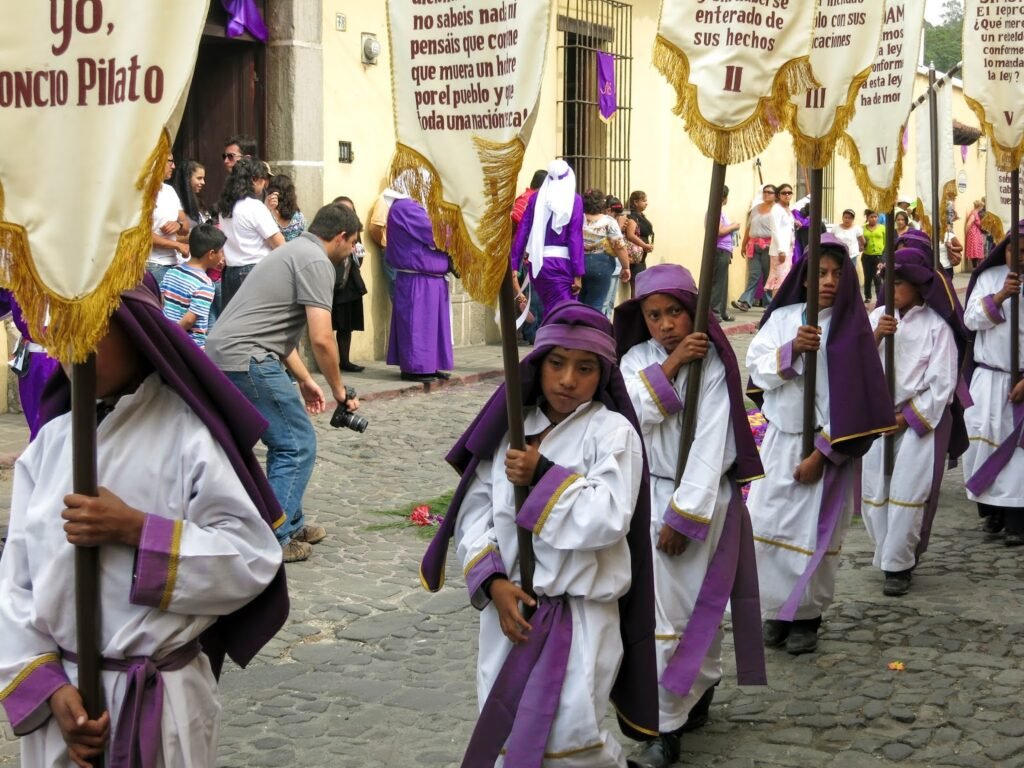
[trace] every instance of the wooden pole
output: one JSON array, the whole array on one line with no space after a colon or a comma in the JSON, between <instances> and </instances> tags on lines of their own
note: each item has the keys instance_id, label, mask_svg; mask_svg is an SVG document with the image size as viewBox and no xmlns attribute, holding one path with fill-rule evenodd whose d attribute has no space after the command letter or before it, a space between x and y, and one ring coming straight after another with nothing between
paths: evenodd
<instances>
[{"instance_id":1,"label":"wooden pole","mask_svg":"<svg viewBox=\"0 0 1024 768\"><path fill-rule=\"evenodd\" d=\"M937 271L942 269L940 261L940 245L942 226L940 218L939 171L938 123L936 77L933 63L929 68L929 88L928 92L930 135L931 191L932 231L931 235L933 252L934 266Z\"/></svg>"},{"instance_id":2,"label":"wooden pole","mask_svg":"<svg viewBox=\"0 0 1024 768\"><path fill-rule=\"evenodd\" d=\"M823 172L822 168L811 168L810 173L810 214L807 283L806 288L807 300L805 325L818 327L818 317L820 248L822 217ZM802 455L805 459L813 452L815 435L817 426L816 407L817 354L804 354L804 395L802 449Z\"/></svg>"},{"instance_id":3,"label":"wooden pole","mask_svg":"<svg viewBox=\"0 0 1024 768\"><path fill-rule=\"evenodd\" d=\"M885 273L884 282L885 314L894 317L895 309L894 284L895 249L895 209L887 214L885 237ZM895 403L895 339L893 335L885 339L884 355L887 386L891 398ZM886 477L891 477L894 466L894 435L890 433L884 437L884 469Z\"/></svg>"},{"instance_id":4,"label":"wooden pole","mask_svg":"<svg viewBox=\"0 0 1024 768\"><path fill-rule=\"evenodd\" d=\"M509 428L510 448L525 451L525 436L523 416L522 393L516 332L516 314L511 266L509 266L499 292L500 325L506 389L506 404ZM521 588L532 597L536 597L533 586L535 563L532 532L517 526ZM517 484L514 488L516 513L521 509L528 495L528 488ZM525 614L532 614L532 610L524 605Z\"/></svg>"},{"instance_id":5,"label":"wooden pole","mask_svg":"<svg viewBox=\"0 0 1024 768\"><path fill-rule=\"evenodd\" d=\"M711 184L705 222L704 245L699 278L699 286L694 324L694 333L706 333L709 325L710 304L725 179L727 166L716 162L713 166ZM681 480L695 435L697 414L701 384L703 360L697 359L689 363L685 400L685 409L675 479L677 487Z\"/></svg>"},{"instance_id":6,"label":"wooden pole","mask_svg":"<svg viewBox=\"0 0 1024 768\"><path fill-rule=\"evenodd\" d=\"M101 615L99 580L100 547L79 547L75 547L75 574L78 671L78 688L89 718L95 720L101 716L105 708L100 675L100 637ZM73 365L71 374L73 493L92 496L97 495L96 420L96 379L95 356L91 354L86 362ZM102 768L104 761L102 755L91 762L95 768Z\"/></svg>"},{"instance_id":7,"label":"wooden pole","mask_svg":"<svg viewBox=\"0 0 1024 768\"><path fill-rule=\"evenodd\" d=\"M1020 171L1016 167L1011 173L1011 225L1009 246L1013 253L1011 270L1019 275L1021 263L1019 245L1020 235L1019 231L1020 209ZM1020 326L1020 304L1019 293L1015 293L1011 298L1011 331L1010 356L1011 388L1017 384L1020 378L1019 332Z\"/></svg>"}]
</instances>

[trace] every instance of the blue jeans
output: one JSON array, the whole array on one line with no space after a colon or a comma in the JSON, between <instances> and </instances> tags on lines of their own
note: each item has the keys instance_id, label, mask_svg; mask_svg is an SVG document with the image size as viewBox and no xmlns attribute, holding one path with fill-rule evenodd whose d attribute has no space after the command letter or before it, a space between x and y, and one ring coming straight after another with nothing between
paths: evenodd
<instances>
[{"instance_id":1,"label":"blue jeans","mask_svg":"<svg viewBox=\"0 0 1024 768\"><path fill-rule=\"evenodd\" d=\"M220 311L222 312L240 288L245 279L256 265L247 265L239 267L225 267L222 276L221 302Z\"/></svg>"},{"instance_id":2,"label":"blue jeans","mask_svg":"<svg viewBox=\"0 0 1024 768\"><path fill-rule=\"evenodd\" d=\"M580 302L603 313L605 303L608 297L613 276L615 258L604 252L585 254L585 272L582 279L582 288L578 297Z\"/></svg>"},{"instance_id":3,"label":"blue jeans","mask_svg":"<svg viewBox=\"0 0 1024 768\"><path fill-rule=\"evenodd\" d=\"M213 283L214 289L214 297L211 303L208 321L208 331L212 329L221 311L222 289L222 281L218 280Z\"/></svg>"},{"instance_id":4,"label":"blue jeans","mask_svg":"<svg viewBox=\"0 0 1024 768\"><path fill-rule=\"evenodd\" d=\"M756 300L755 296L759 283L767 281L770 271L770 262L769 249L756 246L753 249L753 257L748 260L748 280L746 289L740 297L739 301L753 306ZM765 306L771 295L771 291L764 291Z\"/></svg>"},{"instance_id":5,"label":"blue jeans","mask_svg":"<svg viewBox=\"0 0 1024 768\"><path fill-rule=\"evenodd\" d=\"M161 284L165 274L173 268L173 265L164 265L147 262L146 265L146 270L154 276L158 284Z\"/></svg>"},{"instance_id":6,"label":"blue jeans","mask_svg":"<svg viewBox=\"0 0 1024 768\"><path fill-rule=\"evenodd\" d=\"M261 359L251 358L248 371L225 371L226 375L269 423L261 438L267 449L267 478L285 514L286 520L275 532L282 545L288 542L305 524L302 506L302 499L314 467L316 452L316 435L299 394L280 360L271 355Z\"/></svg>"}]
</instances>

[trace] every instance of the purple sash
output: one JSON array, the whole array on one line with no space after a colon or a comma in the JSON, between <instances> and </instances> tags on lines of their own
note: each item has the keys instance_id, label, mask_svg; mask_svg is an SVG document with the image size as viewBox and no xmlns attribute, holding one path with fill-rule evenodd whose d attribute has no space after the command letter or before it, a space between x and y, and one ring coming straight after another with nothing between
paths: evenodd
<instances>
[{"instance_id":1,"label":"purple sash","mask_svg":"<svg viewBox=\"0 0 1024 768\"><path fill-rule=\"evenodd\" d=\"M681 697L688 695L717 632L727 603L731 595L733 632L738 683L742 685L763 685L767 683L763 647L760 635L760 606L752 528L739 488L733 482L732 494L722 532L684 633L662 676L661 685Z\"/></svg>"},{"instance_id":2,"label":"purple sash","mask_svg":"<svg viewBox=\"0 0 1024 768\"><path fill-rule=\"evenodd\" d=\"M780 610L777 619L786 622L793 621L801 600L806 589L826 554L840 519L844 501L850 489L851 478L858 473L854 471L845 471L846 467L838 467L826 460L824 472L822 497L819 512L815 550L807 567L796 583L785 603Z\"/></svg>"},{"instance_id":3,"label":"purple sash","mask_svg":"<svg viewBox=\"0 0 1024 768\"><path fill-rule=\"evenodd\" d=\"M1019 447L1024 447L1024 404L1015 402L1012 406L1014 426L1010 434L978 469L966 484L967 489L975 496L979 496L987 490L1010 461L1015 450Z\"/></svg>"},{"instance_id":4,"label":"purple sash","mask_svg":"<svg viewBox=\"0 0 1024 768\"><path fill-rule=\"evenodd\" d=\"M110 747L109 768L146 768L157 764L161 745L161 725L164 690L161 672L180 670L193 661L200 653L199 641L195 640L157 660L147 657L134 657L126 659L101 659L102 670L124 672L127 676L127 683L116 730ZM78 665L78 656L73 652L61 649L61 656Z\"/></svg>"},{"instance_id":5,"label":"purple sash","mask_svg":"<svg viewBox=\"0 0 1024 768\"><path fill-rule=\"evenodd\" d=\"M544 752L559 704L571 647L573 630L571 607L565 598L542 597L538 597L538 607L531 619L532 630L527 641L513 646L484 704L462 762L462 768L493 768L503 746L507 746L504 765L508 768L540 768L544 760Z\"/></svg>"}]
</instances>

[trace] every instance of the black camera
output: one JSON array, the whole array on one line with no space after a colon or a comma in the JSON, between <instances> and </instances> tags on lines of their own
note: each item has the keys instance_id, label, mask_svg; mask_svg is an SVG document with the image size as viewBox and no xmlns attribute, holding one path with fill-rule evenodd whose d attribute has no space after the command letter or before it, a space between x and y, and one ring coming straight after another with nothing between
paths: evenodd
<instances>
[{"instance_id":1,"label":"black camera","mask_svg":"<svg viewBox=\"0 0 1024 768\"><path fill-rule=\"evenodd\" d=\"M344 427L360 433L365 432L368 427L368 420L356 414L347 408L345 403L338 406L331 418L330 425L335 428L339 428ZM356 394L355 390L351 387L346 386L346 402L355 398Z\"/></svg>"}]
</instances>

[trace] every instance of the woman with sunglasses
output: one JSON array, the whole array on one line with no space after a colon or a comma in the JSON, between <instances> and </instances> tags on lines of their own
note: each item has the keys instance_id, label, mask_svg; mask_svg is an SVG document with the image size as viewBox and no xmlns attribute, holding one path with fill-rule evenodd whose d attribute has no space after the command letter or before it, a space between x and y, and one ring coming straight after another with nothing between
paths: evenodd
<instances>
[{"instance_id":1,"label":"woman with sunglasses","mask_svg":"<svg viewBox=\"0 0 1024 768\"><path fill-rule=\"evenodd\" d=\"M768 276L770 270L769 251L772 234L772 212L776 199L776 189L774 185L768 184L762 188L762 201L753 207L747 216L747 226L741 242L741 251L748 260L748 276L746 289L737 301L730 302L734 308L741 311L748 311L756 301L756 295Z\"/></svg>"},{"instance_id":2,"label":"woman with sunglasses","mask_svg":"<svg viewBox=\"0 0 1024 768\"><path fill-rule=\"evenodd\" d=\"M796 226L793 214L790 210L794 192L790 184L783 184L776 187L778 199L771 212L772 226L772 234L769 255L771 269L765 284L765 293L770 299L771 293L780 287L788 274L792 265Z\"/></svg>"}]
</instances>

